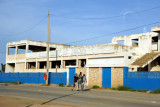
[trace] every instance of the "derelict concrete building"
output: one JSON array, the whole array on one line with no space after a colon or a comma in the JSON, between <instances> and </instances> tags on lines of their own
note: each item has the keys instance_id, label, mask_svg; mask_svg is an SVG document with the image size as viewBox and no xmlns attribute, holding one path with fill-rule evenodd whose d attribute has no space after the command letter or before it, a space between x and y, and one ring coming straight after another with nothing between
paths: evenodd
<instances>
[{"instance_id":1,"label":"derelict concrete building","mask_svg":"<svg viewBox=\"0 0 160 107\"><path fill-rule=\"evenodd\" d=\"M129 67L131 71L138 71L136 70L145 71L153 71L160 70L159 63L160 57L160 36L159 31L160 33L160 27L153 27L152 32L139 34L121 36L113 37L112 39L112 43L106 44L101 44L85 46L76 46L61 44L51 43L49 44L50 50L49 55L50 67L49 72L68 72L68 68L75 67L77 73L82 72L86 74L88 80L93 82L88 84L92 85L97 84L101 84L102 72L97 72L102 70L103 67L111 67L113 72L113 76L119 74L117 75L122 75L122 73L118 73L119 71L123 71L123 67ZM46 42L27 40L20 41L12 42L7 43L6 64L6 72L46 72L46 63L47 51L46 53L47 44ZM118 80L119 86L123 82L121 77L113 81L117 82ZM10 50L14 50L14 54L11 54ZM123 41L124 44L119 44L119 41Z\"/></svg>"}]
</instances>

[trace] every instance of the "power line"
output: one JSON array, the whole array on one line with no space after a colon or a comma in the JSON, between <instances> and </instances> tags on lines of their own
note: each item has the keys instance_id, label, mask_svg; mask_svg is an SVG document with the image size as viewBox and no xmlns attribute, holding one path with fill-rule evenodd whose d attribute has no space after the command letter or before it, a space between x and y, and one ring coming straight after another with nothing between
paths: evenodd
<instances>
[{"instance_id":1,"label":"power line","mask_svg":"<svg viewBox=\"0 0 160 107\"><path fill-rule=\"evenodd\" d=\"M71 44L81 42L90 40L98 38L106 37L107 36L116 34L129 31L140 28L144 27L155 24L160 23L160 21L159 21L152 23L140 26L128 29L127 29L120 31L108 34L108 35L97 36L90 38L81 40L68 43L63 43L68 45ZM0 52L1 53L7 53L5 52ZM13 50L13 52L14 52L14 51Z\"/></svg>"},{"instance_id":2,"label":"power line","mask_svg":"<svg viewBox=\"0 0 160 107\"><path fill-rule=\"evenodd\" d=\"M20 33L12 34L12 35L15 35L15 36L20 36L20 34L26 33L24 33L34 29L36 27L41 23L47 18L47 16L43 17L42 20L41 20L37 24L34 25L32 27L28 29L18 33ZM5 36L8 36L8 35L5 35ZM3 37L4 37L4 36Z\"/></svg>"},{"instance_id":3,"label":"power line","mask_svg":"<svg viewBox=\"0 0 160 107\"><path fill-rule=\"evenodd\" d=\"M85 18L71 17L60 16L51 14L49 15L61 18L70 19L77 19L81 20L94 19L92 20L97 19L104 19L115 18L124 16L134 14L145 12L149 11L160 8L160 6L158 6L148 9L135 12L129 13L125 15L126 14L112 16L100 17L95 17Z\"/></svg>"},{"instance_id":4,"label":"power line","mask_svg":"<svg viewBox=\"0 0 160 107\"><path fill-rule=\"evenodd\" d=\"M77 41L67 43L63 43L68 45L71 44L81 42L90 40L98 38L106 37L107 36L116 34L129 31L140 28L144 27L155 24L160 23L160 21L159 21L152 23L140 26L128 29L116 32L108 34L108 35L97 36L90 38ZM1 53L7 53L5 52L0 52Z\"/></svg>"},{"instance_id":5,"label":"power line","mask_svg":"<svg viewBox=\"0 0 160 107\"><path fill-rule=\"evenodd\" d=\"M68 43L63 43L68 45L71 44L81 42L90 40L98 38L105 37L111 35L117 34L120 33L125 32L136 29L143 27L144 27L155 24L160 23L160 21L156 22L144 25L132 28L120 31L108 34L109 35L97 36L90 38L81 40Z\"/></svg>"}]
</instances>

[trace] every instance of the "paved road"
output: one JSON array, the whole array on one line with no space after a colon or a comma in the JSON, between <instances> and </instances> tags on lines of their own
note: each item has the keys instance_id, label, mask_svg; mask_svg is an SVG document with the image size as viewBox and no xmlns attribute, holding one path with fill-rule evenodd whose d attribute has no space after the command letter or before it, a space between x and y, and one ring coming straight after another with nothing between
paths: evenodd
<instances>
[{"instance_id":1,"label":"paved road","mask_svg":"<svg viewBox=\"0 0 160 107\"><path fill-rule=\"evenodd\" d=\"M48 103L53 102L64 104L74 105L78 106L101 107L160 107L160 95L148 94L144 93L132 92L125 92L108 90L104 90L98 89L100 90L81 91L71 91L71 88L65 87L61 88L63 87L48 86L28 85L10 85L8 86L0 85L0 96L9 96L21 98L29 98L34 99L41 100L45 101L41 104L44 105ZM30 105L35 105L31 103Z\"/></svg>"}]
</instances>

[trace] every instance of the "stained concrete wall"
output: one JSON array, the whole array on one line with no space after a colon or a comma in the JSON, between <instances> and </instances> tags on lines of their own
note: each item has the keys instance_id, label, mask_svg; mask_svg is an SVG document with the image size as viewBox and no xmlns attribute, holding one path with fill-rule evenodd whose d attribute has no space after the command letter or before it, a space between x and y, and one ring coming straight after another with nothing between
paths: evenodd
<instances>
[{"instance_id":1,"label":"stained concrete wall","mask_svg":"<svg viewBox=\"0 0 160 107\"><path fill-rule=\"evenodd\" d=\"M89 68L89 74L88 87L92 87L93 85L97 85L101 87L102 87L102 68Z\"/></svg>"},{"instance_id":2,"label":"stained concrete wall","mask_svg":"<svg viewBox=\"0 0 160 107\"><path fill-rule=\"evenodd\" d=\"M7 55L6 57L6 61L9 61L17 59L16 58L16 56L14 55Z\"/></svg>"},{"instance_id":3,"label":"stained concrete wall","mask_svg":"<svg viewBox=\"0 0 160 107\"><path fill-rule=\"evenodd\" d=\"M111 68L111 88L121 86L123 85L123 68Z\"/></svg>"},{"instance_id":4,"label":"stained concrete wall","mask_svg":"<svg viewBox=\"0 0 160 107\"><path fill-rule=\"evenodd\" d=\"M137 34L129 35L121 36L113 37L112 40L112 44L118 44L118 41L124 40L124 45L128 46L132 46L132 40L134 39L138 39L138 47L141 48L140 53L143 55L152 51L153 50L155 49L152 49L152 37L158 36L159 38L159 34L154 32L149 32L147 33ZM153 48L155 48L154 46Z\"/></svg>"},{"instance_id":5,"label":"stained concrete wall","mask_svg":"<svg viewBox=\"0 0 160 107\"><path fill-rule=\"evenodd\" d=\"M87 77L87 69L85 68L76 68L76 73L79 75L81 71L83 75L84 73Z\"/></svg>"},{"instance_id":6,"label":"stained concrete wall","mask_svg":"<svg viewBox=\"0 0 160 107\"><path fill-rule=\"evenodd\" d=\"M16 57L17 60L21 59L25 59L25 54L17 54Z\"/></svg>"},{"instance_id":7,"label":"stained concrete wall","mask_svg":"<svg viewBox=\"0 0 160 107\"><path fill-rule=\"evenodd\" d=\"M65 48L62 50L58 50L57 52L55 51L50 51L49 55L51 56L49 57L64 56L69 56L84 55L102 54L102 53L104 54L105 52L105 54L123 52L123 53L125 52L138 54L139 53L139 49L135 47L130 47L121 45L107 44L101 44L99 45L93 45L87 46L75 47ZM37 52L33 53L27 53L26 57L29 59L30 58L43 58L47 56L46 52Z\"/></svg>"},{"instance_id":8,"label":"stained concrete wall","mask_svg":"<svg viewBox=\"0 0 160 107\"><path fill-rule=\"evenodd\" d=\"M25 63L16 63L15 66L15 72L25 72Z\"/></svg>"},{"instance_id":9,"label":"stained concrete wall","mask_svg":"<svg viewBox=\"0 0 160 107\"><path fill-rule=\"evenodd\" d=\"M6 64L5 69L6 74L8 72L15 72L15 67L10 66L12 65Z\"/></svg>"}]
</instances>

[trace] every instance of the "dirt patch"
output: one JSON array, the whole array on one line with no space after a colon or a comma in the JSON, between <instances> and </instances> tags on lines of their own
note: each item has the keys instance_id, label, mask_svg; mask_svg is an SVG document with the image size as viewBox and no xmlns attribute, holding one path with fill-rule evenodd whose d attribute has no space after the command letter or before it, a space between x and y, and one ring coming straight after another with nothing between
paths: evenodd
<instances>
[{"instance_id":1,"label":"dirt patch","mask_svg":"<svg viewBox=\"0 0 160 107\"><path fill-rule=\"evenodd\" d=\"M46 101L38 100L23 98L9 97L7 96L0 96L0 107L77 107L77 106L65 104L63 104L52 102L42 105L40 105Z\"/></svg>"}]
</instances>

